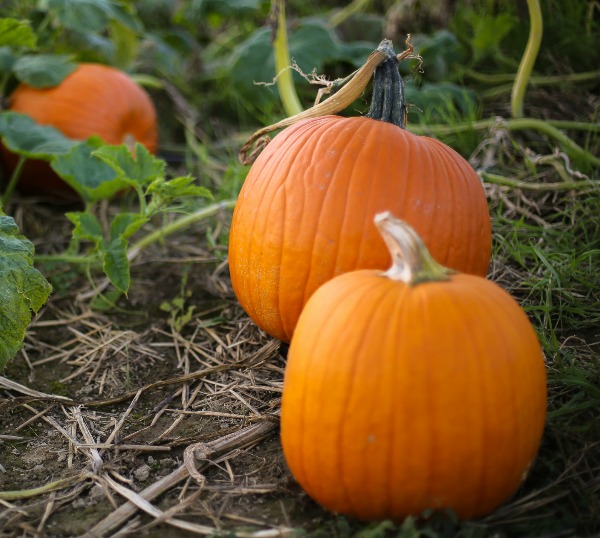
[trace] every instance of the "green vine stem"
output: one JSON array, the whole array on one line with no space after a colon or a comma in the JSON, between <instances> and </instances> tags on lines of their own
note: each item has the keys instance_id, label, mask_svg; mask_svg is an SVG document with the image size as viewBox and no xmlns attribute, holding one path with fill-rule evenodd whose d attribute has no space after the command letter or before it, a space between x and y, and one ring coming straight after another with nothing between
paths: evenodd
<instances>
[{"instance_id":1,"label":"green vine stem","mask_svg":"<svg viewBox=\"0 0 600 538\"><path fill-rule=\"evenodd\" d=\"M9 180L7 187L0 200L0 207L6 207L10 201L17 185L22 172L24 166L27 160L26 156L20 155L17 163Z\"/></svg>"},{"instance_id":2,"label":"green vine stem","mask_svg":"<svg viewBox=\"0 0 600 538\"><path fill-rule=\"evenodd\" d=\"M272 15L274 23L274 33L275 35L273 43L277 86L284 110L289 117L304 111L297 94L293 80L293 73L290 67L291 63L287 33L285 9L285 0L272 0Z\"/></svg>"},{"instance_id":3,"label":"green vine stem","mask_svg":"<svg viewBox=\"0 0 600 538\"><path fill-rule=\"evenodd\" d=\"M574 83L587 82L596 82L600 76L600 70L594 70L575 73L568 73L560 75L547 75L531 76L529 82L533 85L561 85L568 82ZM490 74L480 73L471 69L465 69L462 74L478 82L486 84L499 84L510 83L510 89L516 77L515 73L504 73Z\"/></svg>"},{"instance_id":4,"label":"green vine stem","mask_svg":"<svg viewBox=\"0 0 600 538\"><path fill-rule=\"evenodd\" d=\"M517 73L512 90L511 101L511 113L514 119L523 117L523 104L526 88L530 78L532 70L540 48L543 31L543 20L539 0L527 0L530 22L530 28L529 35L525 51L518 68Z\"/></svg>"},{"instance_id":5,"label":"green vine stem","mask_svg":"<svg viewBox=\"0 0 600 538\"><path fill-rule=\"evenodd\" d=\"M141 251L152 244L161 240L165 237L185 228L192 224L213 216L226 209L232 209L237 201L232 199L219 202L185 215L158 229L148 234L140 239L129 248L127 256L130 261L134 259ZM47 255L39 254L35 256L35 262L60 262L72 264L90 264L100 261L95 259L95 255L80 255L58 254Z\"/></svg>"},{"instance_id":6,"label":"green vine stem","mask_svg":"<svg viewBox=\"0 0 600 538\"><path fill-rule=\"evenodd\" d=\"M127 252L127 257L130 262L138 256L140 252L152 244L157 242L168 236L188 227L192 224L216 215L222 211L228 209L233 209L236 203L236 199L229 199L211 205L185 215L160 228L146 235L130 246ZM97 296L109 286L110 282L106 277L96 288L86 293L81 294L76 298L81 301L93 298ZM35 256L35 261L63 261L60 255L53 256ZM85 256L81 256L82 262Z\"/></svg>"},{"instance_id":7,"label":"green vine stem","mask_svg":"<svg viewBox=\"0 0 600 538\"><path fill-rule=\"evenodd\" d=\"M488 129L496 126L507 129L508 131L535 130L539 131L563 146L564 151L572 157L584 160L595 166L600 166L600 159L583 148L566 135L560 129L580 130L594 132L600 132L600 124L594 124L570 121L551 121L532 118L524 118L503 120L491 119L452 125L411 125L410 131L416 134L424 134L432 136L452 134L472 130L479 130Z\"/></svg>"},{"instance_id":8,"label":"green vine stem","mask_svg":"<svg viewBox=\"0 0 600 538\"><path fill-rule=\"evenodd\" d=\"M590 180L564 181L548 183L537 183L524 181L486 172L480 172L481 178L487 183L491 183L505 186L517 189L533 191L561 191L584 190L588 189L597 191L600 187L600 182L594 182Z\"/></svg>"}]
</instances>

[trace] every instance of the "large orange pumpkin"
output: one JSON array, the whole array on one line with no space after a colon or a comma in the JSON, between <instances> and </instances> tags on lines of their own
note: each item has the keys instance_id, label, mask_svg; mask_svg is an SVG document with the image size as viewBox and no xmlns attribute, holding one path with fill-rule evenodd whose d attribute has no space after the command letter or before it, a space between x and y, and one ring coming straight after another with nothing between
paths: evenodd
<instances>
[{"instance_id":1,"label":"large orange pumpkin","mask_svg":"<svg viewBox=\"0 0 600 538\"><path fill-rule=\"evenodd\" d=\"M508 293L490 281L474 275L452 274L439 267L410 233L410 227L388 216L380 217L380 224L392 238L395 265L386 273L373 270L352 271L327 282L311 297L301 315L289 349L284 382L281 415L281 438L286 461L299 484L319 503L330 510L365 520L389 519L400 520L409 515L419 516L424 510L452 509L461 519L474 518L490 513L517 490L537 454L545 422L546 406L545 366L537 336L524 312Z\"/></svg>"},{"instance_id":2,"label":"large orange pumpkin","mask_svg":"<svg viewBox=\"0 0 600 538\"><path fill-rule=\"evenodd\" d=\"M389 209L415 227L438 262L467 273L485 275L489 265L491 246L491 227L487 201L479 178L467 161L451 148L432 138L414 135L404 128L405 108L403 89L393 50L390 57L376 70L372 106L368 117L328 116L300 121L279 133L262 152L252 166L241 190L232 221L229 246L229 264L233 288L241 305L258 326L279 339L289 342L303 306L318 287L335 276L351 270L367 268L385 269L389 264L389 255L373 224L374 214Z\"/></svg>"},{"instance_id":3,"label":"large orange pumpkin","mask_svg":"<svg viewBox=\"0 0 600 538\"><path fill-rule=\"evenodd\" d=\"M9 97L9 110L26 114L41 124L53 126L71 139L82 140L97 134L109 144L127 144L132 147L137 141L153 153L157 151L158 139L157 115L152 101L147 92L121 70L102 64L82 63L57 86L48 88L37 88L21 83ZM28 161L21 176L18 187L22 191L35 194L46 193L57 195L73 195L72 189L57 176L44 161ZM2 148L9 173L16 163L16 156Z\"/></svg>"}]
</instances>

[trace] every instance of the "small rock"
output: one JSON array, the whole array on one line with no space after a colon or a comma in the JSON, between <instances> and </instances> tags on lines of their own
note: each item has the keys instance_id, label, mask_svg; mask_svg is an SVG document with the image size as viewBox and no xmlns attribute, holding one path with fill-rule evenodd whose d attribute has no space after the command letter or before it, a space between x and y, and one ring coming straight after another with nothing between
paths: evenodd
<instances>
[{"instance_id":1,"label":"small rock","mask_svg":"<svg viewBox=\"0 0 600 538\"><path fill-rule=\"evenodd\" d=\"M137 480L139 481L143 481L147 480L150 474L151 469L149 465L145 464L143 464L134 471L134 475Z\"/></svg>"}]
</instances>

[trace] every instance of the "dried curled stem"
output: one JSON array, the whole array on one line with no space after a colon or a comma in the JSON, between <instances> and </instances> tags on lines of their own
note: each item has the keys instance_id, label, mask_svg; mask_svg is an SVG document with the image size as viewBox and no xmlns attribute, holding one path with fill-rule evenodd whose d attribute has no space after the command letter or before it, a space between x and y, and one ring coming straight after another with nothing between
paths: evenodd
<instances>
[{"instance_id":1,"label":"dried curled stem","mask_svg":"<svg viewBox=\"0 0 600 538\"><path fill-rule=\"evenodd\" d=\"M268 133L290 126L301 120L319 117L330 114L336 114L345 108L362 95L375 70L388 56L388 52L392 44L390 40L384 39L377 48L369 56L366 62L352 75L348 78L346 83L335 93L323 101L306 110L282 120L274 124L264 127L253 133L240 150L239 155L240 162L245 165L251 164L270 140ZM395 57L400 61L411 58L421 59L420 56L414 54L414 48L410 41L410 34L408 34L405 43L406 49Z\"/></svg>"}]
</instances>

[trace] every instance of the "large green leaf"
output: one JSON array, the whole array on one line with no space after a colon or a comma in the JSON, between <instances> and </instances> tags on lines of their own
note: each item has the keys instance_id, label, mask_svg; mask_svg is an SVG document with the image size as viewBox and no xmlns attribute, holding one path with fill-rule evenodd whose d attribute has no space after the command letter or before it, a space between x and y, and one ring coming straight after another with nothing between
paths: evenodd
<instances>
[{"instance_id":1,"label":"large green leaf","mask_svg":"<svg viewBox=\"0 0 600 538\"><path fill-rule=\"evenodd\" d=\"M5 46L0 48L0 71L7 73L11 71L16 61L17 57L11 47Z\"/></svg>"},{"instance_id":2,"label":"large green leaf","mask_svg":"<svg viewBox=\"0 0 600 538\"><path fill-rule=\"evenodd\" d=\"M22 56L16 60L13 66L13 70L16 77L21 81L35 87L52 87L57 85L77 67L77 63L73 61L71 55L41 54L35 55L26 55Z\"/></svg>"},{"instance_id":3,"label":"large green leaf","mask_svg":"<svg viewBox=\"0 0 600 538\"><path fill-rule=\"evenodd\" d=\"M92 137L84 142L80 142L72 147L69 153L58 156L51 164L52 168L87 202L91 202L112 197L118 192L127 188L130 184L119 176L111 166L94 156L94 152L104 144L98 137Z\"/></svg>"},{"instance_id":4,"label":"large green leaf","mask_svg":"<svg viewBox=\"0 0 600 538\"><path fill-rule=\"evenodd\" d=\"M63 26L67 28L83 32L99 32L105 29L109 22L112 11L110 0L47 0L47 5Z\"/></svg>"},{"instance_id":5,"label":"large green leaf","mask_svg":"<svg viewBox=\"0 0 600 538\"><path fill-rule=\"evenodd\" d=\"M30 158L48 160L57 155L68 153L77 142L64 136L61 132L53 127L39 125L30 116L10 111L0 113L0 136L5 146L12 151L26 156Z\"/></svg>"},{"instance_id":6,"label":"large green leaf","mask_svg":"<svg viewBox=\"0 0 600 538\"><path fill-rule=\"evenodd\" d=\"M318 73L323 73L326 64L341 61L347 61L357 66L361 65L377 45L363 42L353 44L345 44L340 41L333 30L317 19L304 19L288 37L291 58L301 69L305 73L309 74L314 70ZM255 83L271 83L275 75L274 56L271 40L272 33L270 28L264 27L258 29L246 40L235 48L230 58L229 73L236 89L259 107L278 98L275 84L267 87ZM294 78L297 82L302 80L298 73L294 73ZM262 61L255 61L258 57Z\"/></svg>"},{"instance_id":7,"label":"large green leaf","mask_svg":"<svg viewBox=\"0 0 600 538\"><path fill-rule=\"evenodd\" d=\"M8 46L13 47L24 47L30 49L36 47L36 37L30 25L29 21L19 20L12 18L0 18L0 47Z\"/></svg>"},{"instance_id":8,"label":"large green leaf","mask_svg":"<svg viewBox=\"0 0 600 538\"><path fill-rule=\"evenodd\" d=\"M14 356L21 347L25 336L26 330L31 320L32 313L37 313L46 301L52 289L41 273L32 266L33 262L34 248L31 242L19 234L19 230L13 219L4 215L0 210L0 369L4 367Z\"/></svg>"}]
</instances>

